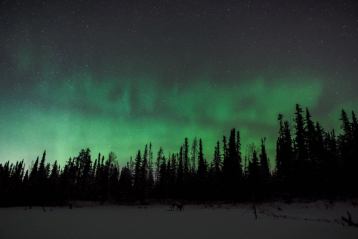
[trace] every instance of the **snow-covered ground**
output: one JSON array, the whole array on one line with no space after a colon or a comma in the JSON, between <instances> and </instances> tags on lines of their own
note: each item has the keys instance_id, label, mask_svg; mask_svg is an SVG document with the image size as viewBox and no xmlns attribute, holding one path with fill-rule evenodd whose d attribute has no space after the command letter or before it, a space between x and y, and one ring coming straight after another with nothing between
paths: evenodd
<instances>
[{"instance_id":1,"label":"snow-covered ground","mask_svg":"<svg viewBox=\"0 0 358 239\"><path fill-rule=\"evenodd\" d=\"M358 239L358 227L343 225L342 216L347 217L347 210L351 213L353 221L358 222L358 207L349 202L339 202L332 204L324 202L286 204L278 202L274 203L267 203L256 206L257 218L255 218L254 207L248 204L199 206L191 205L185 205L184 211L172 211L165 205L153 205L145 207L129 206L86 206L78 208L37 208L28 209L22 208L0 208L0 239L22 238L26 239L33 238L39 239L74 238L98 239L105 238L133 238L174 239L178 238L183 239L213 238L217 239L226 238L277 238L335 238L339 239L350 238Z\"/></svg>"}]
</instances>

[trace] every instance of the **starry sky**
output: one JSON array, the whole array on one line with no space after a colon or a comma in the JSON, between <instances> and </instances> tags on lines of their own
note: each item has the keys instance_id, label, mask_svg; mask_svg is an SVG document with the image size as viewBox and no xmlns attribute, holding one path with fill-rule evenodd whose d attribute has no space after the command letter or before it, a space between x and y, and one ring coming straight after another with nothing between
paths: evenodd
<instances>
[{"instance_id":1,"label":"starry sky","mask_svg":"<svg viewBox=\"0 0 358 239\"><path fill-rule=\"evenodd\" d=\"M156 151L162 145L167 153L177 151L186 136L191 139L195 136L203 138L206 158L212 159L214 143L233 127L240 128L244 153L250 143L258 143L261 137L266 137L271 160L274 158L274 147L278 130L277 115L280 111L287 119L292 120L295 103L309 107L315 119L321 121L325 128L339 128L339 111L343 107L349 110L358 110L358 2L354 0L298 1L263 1L253 0L231 1L161 0L149 1L33 0L1 0L0 5L0 162L22 160L30 163L46 148L50 161L58 160L63 162L71 156L75 156L81 148L91 147L93 154L115 152L120 162L126 161L148 142L152 142Z\"/></svg>"}]
</instances>

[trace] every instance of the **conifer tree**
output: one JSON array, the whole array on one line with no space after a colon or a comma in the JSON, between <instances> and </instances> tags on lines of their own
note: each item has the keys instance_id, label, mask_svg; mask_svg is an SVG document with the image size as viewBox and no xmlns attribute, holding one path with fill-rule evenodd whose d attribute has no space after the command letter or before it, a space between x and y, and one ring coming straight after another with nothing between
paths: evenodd
<instances>
[{"instance_id":1,"label":"conifer tree","mask_svg":"<svg viewBox=\"0 0 358 239\"><path fill-rule=\"evenodd\" d=\"M180 147L180 151L178 157L178 161L177 176L177 180L176 184L178 193L180 195L182 195L183 187L184 173L183 156L183 147Z\"/></svg>"},{"instance_id":2,"label":"conifer tree","mask_svg":"<svg viewBox=\"0 0 358 239\"><path fill-rule=\"evenodd\" d=\"M292 140L290 128L288 121L284 121L281 113L278 117L279 123L279 136L277 140L276 147L276 165L277 175L280 180L280 185L287 189L291 179L294 165L292 161L293 157L293 153Z\"/></svg>"},{"instance_id":3,"label":"conifer tree","mask_svg":"<svg viewBox=\"0 0 358 239\"><path fill-rule=\"evenodd\" d=\"M261 181L260 168L259 161L257 155L256 149L253 148L252 153L252 157L250 161L249 160L248 173L248 180L250 191L254 193L252 194L256 194L259 190L260 185L259 184Z\"/></svg>"},{"instance_id":4,"label":"conifer tree","mask_svg":"<svg viewBox=\"0 0 358 239\"><path fill-rule=\"evenodd\" d=\"M130 196L132 192L132 173L129 168L129 167L128 163L127 166L123 167L120 174L119 183L119 198L126 201L130 199Z\"/></svg>"},{"instance_id":5,"label":"conifer tree","mask_svg":"<svg viewBox=\"0 0 358 239\"><path fill-rule=\"evenodd\" d=\"M184 169L184 175L187 176L189 172L190 165L189 160L189 144L187 136L184 141L183 153Z\"/></svg>"},{"instance_id":6,"label":"conifer tree","mask_svg":"<svg viewBox=\"0 0 358 239\"><path fill-rule=\"evenodd\" d=\"M137 155L135 159L134 179L134 192L136 196L138 199L142 199L144 195L142 194L144 193L143 190L144 190L143 185L143 178L142 163L142 159L140 150L139 149Z\"/></svg>"},{"instance_id":7,"label":"conifer tree","mask_svg":"<svg viewBox=\"0 0 358 239\"><path fill-rule=\"evenodd\" d=\"M266 183L269 179L270 175L269 162L266 150L265 141L267 140L264 138L262 139L261 140L261 151L259 156L260 160L260 161L261 174L262 178Z\"/></svg>"},{"instance_id":8,"label":"conifer tree","mask_svg":"<svg viewBox=\"0 0 358 239\"><path fill-rule=\"evenodd\" d=\"M215 147L214 153L213 166L215 176L219 176L221 174L221 170L222 162L220 151L220 144L218 140L217 143Z\"/></svg>"},{"instance_id":9,"label":"conifer tree","mask_svg":"<svg viewBox=\"0 0 358 239\"><path fill-rule=\"evenodd\" d=\"M295 146L296 160L298 161L299 165L303 165L301 163L307 159L307 154L305 136L305 125L304 120L302 115L303 111L300 105L296 103L295 122Z\"/></svg>"},{"instance_id":10,"label":"conifer tree","mask_svg":"<svg viewBox=\"0 0 358 239\"><path fill-rule=\"evenodd\" d=\"M152 145L150 142L149 147L149 153L148 168L147 185L147 189L149 193L153 190L154 184L154 175L153 162L153 158Z\"/></svg>"},{"instance_id":11,"label":"conifer tree","mask_svg":"<svg viewBox=\"0 0 358 239\"><path fill-rule=\"evenodd\" d=\"M306 134L305 134L307 145L306 151L308 155L308 158L313 161L317 160L317 141L317 137L314 124L311 118L311 115L307 107L306 110L306 120L305 118L306 124Z\"/></svg>"},{"instance_id":12,"label":"conifer tree","mask_svg":"<svg viewBox=\"0 0 358 239\"><path fill-rule=\"evenodd\" d=\"M207 168L203 153L203 150L202 141L203 140L199 139L199 147L198 164L198 171L197 173L200 180L204 180L206 176L206 172Z\"/></svg>"},{"instance_id":13,"label":"conifer tree","mask_svg":"<svg viewBox=\"0 0 358 239\"><path fill-rule=\"evenodd\" d=\"M198 151L198 146L197 139L195 136L192 143L191 154L191 170L193 174L196 170L196 163Z\"/></svg>"}]
</instances>

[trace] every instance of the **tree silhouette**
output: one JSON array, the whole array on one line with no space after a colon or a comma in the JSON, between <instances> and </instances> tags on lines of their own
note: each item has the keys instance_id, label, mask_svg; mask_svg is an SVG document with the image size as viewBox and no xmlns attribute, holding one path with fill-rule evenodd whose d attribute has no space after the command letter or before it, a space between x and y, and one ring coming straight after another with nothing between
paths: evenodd
<instances>
[{"instance_id":1,"label":"tree silhouette","mask_svg":"<svg viewBox=\"0 0 358 239\"><path fill-rule=\"evenodd\" d=\"M248 166L248 184L253 198L251 199L255 200L257 194L260 188L261 178L260 171L260 167L258 159L256 150L253 147L252 152L252 156Z\"/></svg>"},{"instance_id":2,"label":"tree silhouette","mask_svg":"<svg viewBox=\"0 0 358 239\"><path fill-rule=\"evenodd\" d=\"M141 153L139 149L136 157L135 160L134 183L134 191L136 198L141 199L139 200L144 200L144 184L143 171L143 167Z\"/></svg>"},{"instance_id":3,"label":"tree silhouette","mask_svg":"<svg viewBox=\"0 0 358 239\"><path fill-rule=\"evenodd\" d=\"M261 140L261 148L259 157L260 161L260 173L264 182L268 182L269 179L271 175L270 174L269 163L268 163L269 161L266 150L265 141L267 140L264 138L262 139Z\"/></svg>"},{"instance_id":4,"label":"tree silhouette","mask_svg":"<svg viewBox=\"0 0 358 239\"><path fill-rule=\"evenodd\" d=\"M220 143L218 140L217 143L215 147L213 163L214 174L216 177L220 177L221 175L222 162L222 158L220 150Z\"/></svg>"},{"instance_id":5,"label":"tree silhouette","mask_svg":"<svg viewBox=\"0 0 358 239\"><path fill-rule=\"evenodd\" d=\"M0 163L0 206L15 206L22 205L31 206L62 205L70 203L74 200L92 200L100 202L135 202L146 203L148 199L165 200L197 200L201 201L214 200L263 200L282 196L286 198L298 196L312 198L357 197L358 190L355 184L358 180L358 121L353 111L350 118L345 110L341 110L341 131L337 136L334 130L326 131L319 122L313 120L310 111L306 108L304 117L301 105L295 105L294 132L291 133L290 124L280 113L278 117L279 127L276 145L276 165L270 169L270 161L267 154L265 137L261 139L260 149L256 150L255 145L245 158L244 173L242 166L241 143L239 130L231 129L228 139L224 134L221 145L217 140L212 159L204 157L203 139L194 138L189 150L189 139L185 138L178 151L172 153L165 157L163 149L159 148L154 164L152 143L146 144L142 155L139 149L133 162L132 157L121 169L116 156L112 151L107 157L99 154L93 163L90 149L82 149L77 156L69 158L61 167L56 160L51 165L47 160L47 151L43 152L41 159L37 157L30 167L26 167L24 161Z\"/></svg>"}]
</instances>

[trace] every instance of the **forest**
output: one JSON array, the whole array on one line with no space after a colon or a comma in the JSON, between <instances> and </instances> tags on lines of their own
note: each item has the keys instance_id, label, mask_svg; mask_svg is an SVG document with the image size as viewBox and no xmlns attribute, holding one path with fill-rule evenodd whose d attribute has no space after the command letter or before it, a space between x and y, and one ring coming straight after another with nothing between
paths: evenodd
<instances>
[{"instance_id":1,"label":"forest","mask_svg":"<svg viewBox=\"0 0 358 239\"><path fill-rule=\"evenodd\" d=\"M265 138L262 138L261 143L258 147L253 147L248 156L241 155L240 130L232 129L228 135L217 141L212 158L204 157L203 148L203 140L195 138L190 142L186 137L177 153L166 155L161 147L158 152L153 152L151 144L145 145L144 150L138 150L135 157L130 159L125 165L119 165L115 154L111 152L107 158L99 153L97 157L92 157L90 149L82 149L76 157L71 158L62 166L56 161L52 163L47 162L46 151L34 161L31 166L26 166L23 160L15 162L8 161L0 165L0 206L25 206L66 205L72 201L89 201L132 204L133 203L167 202L173 200L198 203L211 201L224 202L256 201L299 198L317 199L322 198L332 199L353 197L358 195L358 121L353 111L349 115L344 109L340 113L341 130L339 134L324 129L319 122L314 122L308 109L304 109L297 103L292 124L279 113L278 118L278 134L276 144L275 166L270 166L266 148Z\"/></svg>"}]
</instances>

